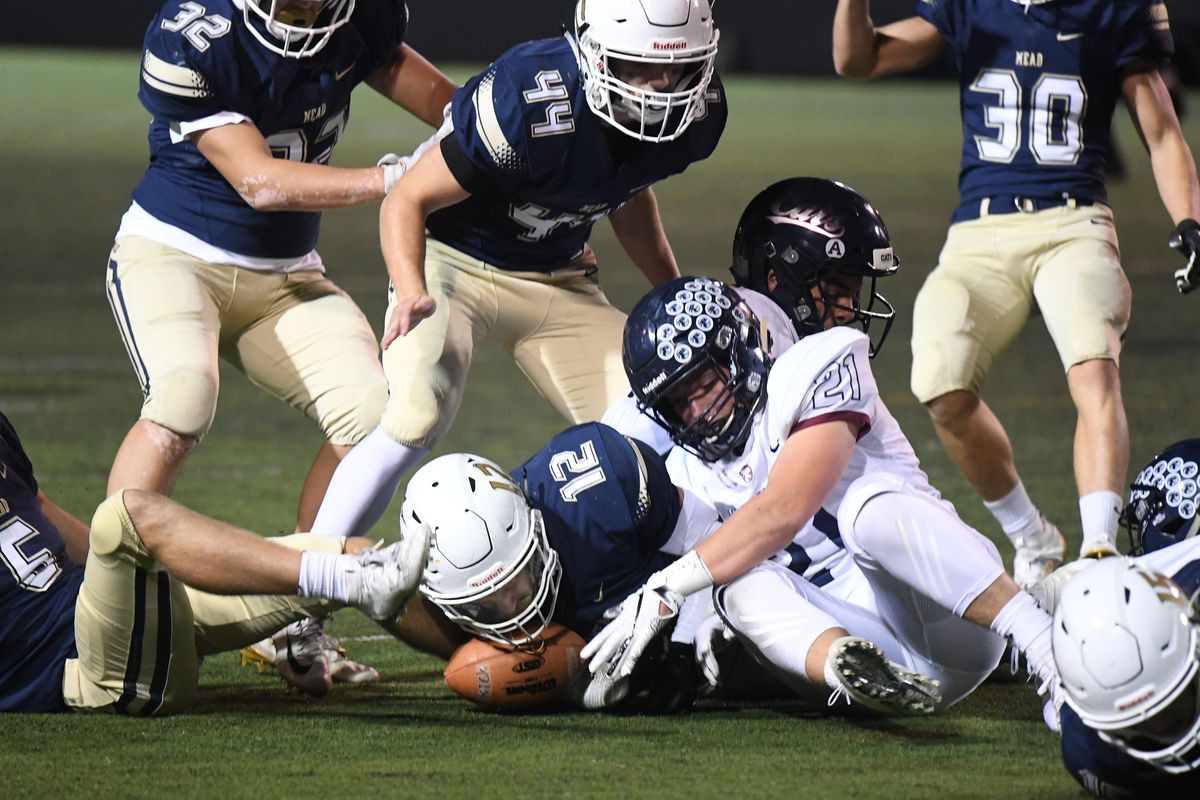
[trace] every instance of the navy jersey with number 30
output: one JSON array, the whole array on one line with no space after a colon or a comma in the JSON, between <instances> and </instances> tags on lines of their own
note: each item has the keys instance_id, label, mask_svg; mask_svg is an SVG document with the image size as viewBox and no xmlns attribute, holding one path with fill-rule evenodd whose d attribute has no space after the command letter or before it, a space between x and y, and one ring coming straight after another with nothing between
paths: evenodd
<instances>
[{"instance_id":1,"label":"navy jersey with number 30","mask_svg":"<svg viewBox=\"0 0 1200 800\"><path fill-rule=\"evenodd\" d=\"M43 515L37 498L38 486L30 461L8 419L0 413L0 562L4 563L0 571L0 711L40 712L65 710L62 687L65 659L75 655L74 609L84 570L67 559L63 541L56 527Z\"/></svg>"},{"instance_id":2,"label":"navy jersey with number 30","mask_svg":"<svg viewBox=\"0 0 1200 800\"><path fill-rule=\"evenodd\" d=\"M1005 195L1052 198L1066 194L1090 201L1105 202L1104 166L1109 153L1111 120L1125 73L1159 65L1172 51L1166 8L1161 0L1065 0L1029 6L1010 0L921 0L916 13L936 27L951 49L960 77L963 141L959 214L986 196Z\"/></svg>"},{"instance_id":3,"label":"navy jersey with number 30","mask_svg":"<svg viewBox=\"0 0 1200 800\"><path fill-rule=\"evenodd\" d=\"M680 500L660 456L647 445L624 436L603 424L589 423L563 431L512 474L534 507L541 511L550 545L559 555L563 571L554 619L588 639L600 625L603 613L640 588L650 576L675 558L659 550L670 537L680 514Z\"/></svg>"}]
</instances>

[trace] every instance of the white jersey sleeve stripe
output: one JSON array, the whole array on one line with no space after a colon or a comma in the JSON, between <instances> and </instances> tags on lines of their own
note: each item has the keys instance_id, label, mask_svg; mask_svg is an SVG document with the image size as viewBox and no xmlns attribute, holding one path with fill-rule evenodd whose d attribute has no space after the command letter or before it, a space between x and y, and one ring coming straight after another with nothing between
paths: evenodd
<instances>
[{"instance_id":1,"label":"white jersey sleeve stripe","mask_svg":"<svg viewBox=\"0 0 1200 800\"><path fill-rule=\"evenodd\" d=\"M161 92L177 96L198 98L212 96L206 78L200 73L189 68L172 64L159 58L149 51L145 51L142 69L143 77L148 85Z\"/></svg>"},{"instance_id":2,"label":"white jersey sleeve stripe","mask_svg":"<svg viewBox=\"0 0 1200 800\"><path fill-rule=\"evenodd\" d=\"M846 410L847 411L835 411L804 419L793 426L790 433L794 433L800 430L829 422L844 421L857 428L856 441L860 440L871 431L871 421L869 416L864 413Z\"/></svg>"}]
</instances>

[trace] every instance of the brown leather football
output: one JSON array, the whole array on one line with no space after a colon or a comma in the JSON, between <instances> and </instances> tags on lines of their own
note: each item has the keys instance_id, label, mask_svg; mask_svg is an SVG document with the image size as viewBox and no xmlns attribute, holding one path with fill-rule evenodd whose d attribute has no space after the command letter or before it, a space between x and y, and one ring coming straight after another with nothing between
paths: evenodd
<instances>
[{"instance_id":1,"label":"brown leather football","mask_svg":"<svg viewBox=\"0 0 1200 800\"><path fill-rule=\"evenodd\" d=\"M516 710L539 706L560 697L570 682L584 670L579 653L585 642L579 635L557 623L551 623L542 634L546 646L538 653L501 648L485 641L473 639L458 647L444 669L445 682L455 693L481 706Z\"/></svg>"}]
</instances>

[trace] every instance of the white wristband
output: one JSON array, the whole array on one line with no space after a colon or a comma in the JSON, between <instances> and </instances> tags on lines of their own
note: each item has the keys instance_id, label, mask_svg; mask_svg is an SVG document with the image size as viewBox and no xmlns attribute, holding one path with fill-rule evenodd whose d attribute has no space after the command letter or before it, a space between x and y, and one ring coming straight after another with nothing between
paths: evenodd
<instances>
[{"instance_id":1,"label":"white wristband","mask_svg":"<svg viewBox=\"0 0 1200 800\"><path fill-rule=\"evenodd\" d=\"M658 573L660 585L684 597L712 586L713 580L707 567L695 551L691 550Z\"/></svg>"}]
</instances>

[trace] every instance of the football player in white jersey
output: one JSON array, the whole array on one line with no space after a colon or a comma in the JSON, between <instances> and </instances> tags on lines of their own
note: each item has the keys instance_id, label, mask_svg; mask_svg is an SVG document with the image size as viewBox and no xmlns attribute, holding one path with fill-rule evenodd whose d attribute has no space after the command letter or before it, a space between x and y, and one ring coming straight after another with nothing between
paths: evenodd
<instances>
[{"instance_id":1,"label":"football player in white jersey","mask_svg":"<svg viewBox=\"0 0 1200 800\"><path fill-rule=\"evenodd\" d=\"M670 431L677 447L669 459L674 481L716 507L727 521L687 555L650 578L584 651L592 670L629 675L649 641L676 615L684 597L716 585L716 606L740 639L798 688L825 686L871 709L920 713L948 707L973 690L997 666L1008 635L1046 687L1058 686L1050 649L1050 619L1006 574L995 546L963 522L929 484L910 446L878 395L869 363L888 329L869 337L871 323L891 318L873 283L896 270L885 225L867 201L839 183L802 179L770 186L746 208L735 247L749 269L766 274L777 290L785 273L798 291L789 310L802 338L773 364L760 345L757 322L730 288L706 278L680 278L649 293L631 313L625 332L624 361L632 387L644 409Z\"/></svg>"}]
</instances>

